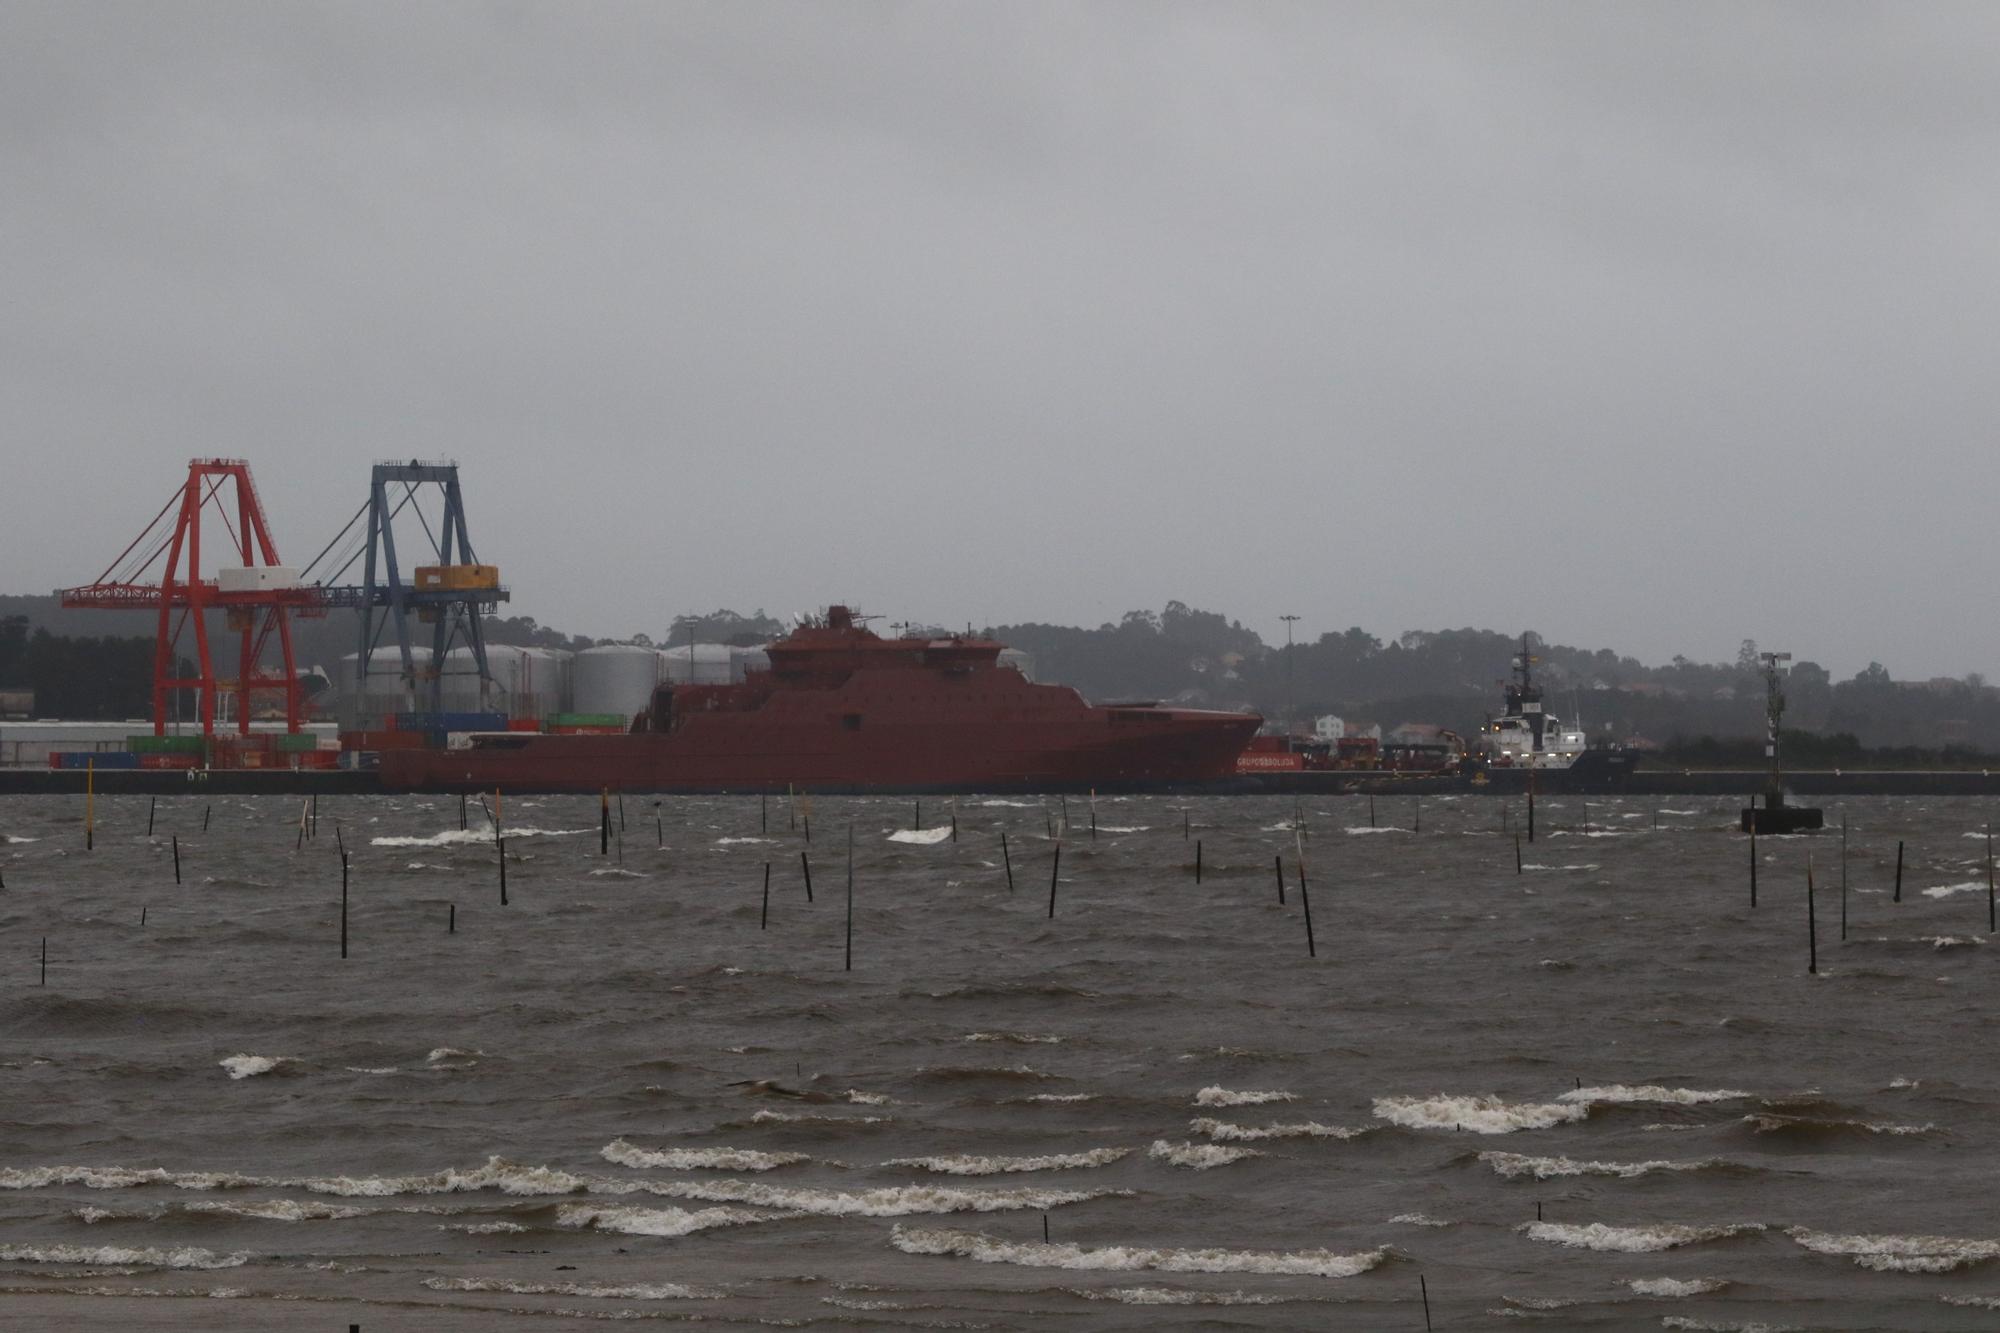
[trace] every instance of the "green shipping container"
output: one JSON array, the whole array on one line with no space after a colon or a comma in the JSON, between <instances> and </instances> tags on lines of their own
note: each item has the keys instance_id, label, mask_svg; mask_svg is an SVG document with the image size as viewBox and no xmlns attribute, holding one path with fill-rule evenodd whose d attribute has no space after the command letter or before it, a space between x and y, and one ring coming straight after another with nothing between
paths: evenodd
<instances>
[{"instance_id":1,"label":"green shipping container","mask_svg":"<svg viewBox=\"0 0 2000 1333\"><path fill-rule=\"evenodd\" d=\"M315 734L302 732L296 734L288 733L277 735L274 740L274 747L277 751L290 753L316 750L318 746L318 738Z\"/></svg>"},{"instance_id":2,"label":"green shipping container","mask_svg":"<svg viewBox=\"0 0 2000 1333\"><path fill-rule=\"evenodd\" d=\"M546 718L547 725L564 726L625 727L631 720L622 714L591 713L557 713Z\"/></svg>"}]
</instances>

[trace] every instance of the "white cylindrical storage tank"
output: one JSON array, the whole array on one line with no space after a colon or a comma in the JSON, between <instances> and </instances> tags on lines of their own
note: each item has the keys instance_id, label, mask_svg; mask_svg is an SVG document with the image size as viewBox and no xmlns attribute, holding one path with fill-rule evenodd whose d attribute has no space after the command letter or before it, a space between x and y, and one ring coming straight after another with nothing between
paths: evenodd
<instances>
[{"instance_id":1,"label":"white cylindrical storage tank","mask_svg":"<svg viewBox=\"0 0 2000 1333\"><path fill-rule=\"evenodd\" d=\"M461 646L447 652L441 669L443 710L450 712L471 712L482 711L490 705L482 696L481 685L474 655L470 647ZM489 648L489 663L494 650Z\"/></svg>"},{"instance_id":2,"label":"white cylindrical storage tank","mask_svg":"<svg viewBox=\"0 0 2000 1333\"><path fill-rule=\"evenodd\" d=\"M730 650L731 656L731 678L733 682L742 682L750 672L767 672L770 667L770 659L763 645L753 646L732 646Z\"/></svg>"},{"instance_id":3,"label":"white cylindrical storage tank","mask_svg":"<svg viewBox=\"0 0 2000 1333\"><path fill-rule=\"evenodd\" d=\"M997 658L997 665L1001 667L1011 667L1019 671L1021 675L1033 681L1033 659L1031 655L1019 649L1009 647L1001 649Z\"/></svg>"},{"instance_id":4,"label":"white cylindrical storage tank","mask_svg":"<svg viewBox=\"0 0 2000 1333\"><path fill-rule=\"evenodd\" d=\"M392 721L395 714L429 707L428 681L423 678L432 656L429 647L413 647L410 654L418 679L413 683L404 678L400 650L393 643L374 650L365 681L359 677L359 653L348 653L337 662L334 684L339 696L339 715L348 729L377 729Z\"/></svg>"},{"instance_id":5,"label":"white cylindrical storage tank","mask_svg":"<svg viewBox=\"0 0 2000 1333\"><path fill-rule=\"evenodd\" d=\"M678 684L729 684L731 679L732 650L727 644L697 643L659 650L665 665L666 679Z\"/></svg>"},{"instance_id":6,"label":"white cylindrical storage tank","mask_svg":"<svg viewBox=\"0 0 2000 1333\"><path fill-rule=\"evenodd\" d=\"M648 706L655 686L664 678L661 654L652 648L626 644L604 644L576 653L573 666L572 706L568 711L593 714L616 714L629 717Z\"/></svg>"}]
</instances>

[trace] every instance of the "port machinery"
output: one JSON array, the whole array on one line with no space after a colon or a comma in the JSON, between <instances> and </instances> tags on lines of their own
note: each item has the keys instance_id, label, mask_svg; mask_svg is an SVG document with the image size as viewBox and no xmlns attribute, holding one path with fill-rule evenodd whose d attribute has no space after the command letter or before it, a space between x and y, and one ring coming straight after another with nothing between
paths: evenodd
<instances>
[{"instance_id":1,"label":"port machinery","mask_svg":"<svg viewBox=\"0 0 2000 1333\"><path fill-rule=\"evenodd\" d=\"M245 459L191 459L186 480L127 548L90 584L58 590L63 607L158 612L152 695L154 734L166 734L173 691L197 690L202 733L213 738L219 696L235 695L235 730L249 734L252 691L281 692L287 730L296 734L302 723L302 702L291 632L291 616L319 617L338 607L358 610L361 649L356 670L364 680L381 631L395 627L405 682L426 682L435 709L443 685L436 669L454 638L462 635L470 647L484 695L490 686L480 615L509 596L493 566L475 563L455 463L379 463L373 468L369 498L304 572L281 563ZM424 529L433 563L416 567L406 583L396 555L394 517L411 508ZM217 675L208 614L216 610L238 639L238 665L233 679ZM226 533L227 564L218 563L210 577L201 572L204 518L217 519ZM433 629L433 658L424 671L414 664L408 620L410 610ZM434 533L418 501L428 485L444 496L440 526ZM365 518L359 546L335 561L328 560ZM365 557L363 583L338 583L356 559ZM176 656L182 634L192 626L194 658ZM281 662L272 669L260 665L274 638ZM313 568L327 567L327 577L309 581Z\"/></svg>"}]
</instances>

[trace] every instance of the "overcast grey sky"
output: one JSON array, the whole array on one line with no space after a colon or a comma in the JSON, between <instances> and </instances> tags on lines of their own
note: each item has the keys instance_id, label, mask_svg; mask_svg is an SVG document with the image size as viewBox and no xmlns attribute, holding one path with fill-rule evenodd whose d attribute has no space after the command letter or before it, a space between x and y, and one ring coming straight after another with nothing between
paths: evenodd
<instances>
[{"instance_id":1,"label":"overcast grey sky","mask_svg":"<svg viewBox=\"0 0 2000 1333\"><path fill-rule=\"evenodd\" d=\"M1175 598L1240 617L1276 642L1291 611L1302 633L1479 625L1638 654L1726 659L1747 636L1850 673L1877 657L1899 676L2000 672L1992 551L2000 300L2000 6L1981 4L664 3L0 3L0 409L6 433L0 591L39 591L92 578L155 511L198 453L250 458L284 555L303 563L362 500L372 459L451 456L463 465L476 545L515 589L515 609L583 633L653 632L683 608L795 611L845 599L898 619L1095 623Z\"/></svg>"}]
</instances>

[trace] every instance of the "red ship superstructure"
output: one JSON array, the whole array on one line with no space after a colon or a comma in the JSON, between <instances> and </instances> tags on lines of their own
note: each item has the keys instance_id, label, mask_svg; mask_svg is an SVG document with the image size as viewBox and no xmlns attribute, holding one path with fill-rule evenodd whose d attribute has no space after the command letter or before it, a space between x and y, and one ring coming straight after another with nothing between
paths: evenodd
<instances>
[{"instance_id":1,"label":"red ship superstructure","mask_svg":"<svg viewBox=\"0 0 2000 1333\"><path fill-rule=\"evenodd\" d=\"M770 668L730 685L661 685L626 735L483 734L471 736L463 748L386 752L380 762L386 786L437 789L724 791L784 790L857 791L1139 789L1226 778L1261 719L1254 715L1131 704L1092 706L1069 687L1034 683L998 660L1004 644L968 636L882 638L858 623L848 608L834 605L825 617L768 646Z\"/></svg>"}]
</instances>

